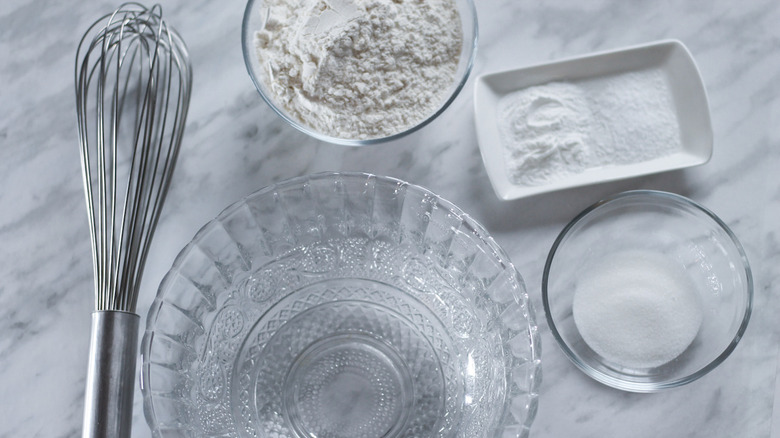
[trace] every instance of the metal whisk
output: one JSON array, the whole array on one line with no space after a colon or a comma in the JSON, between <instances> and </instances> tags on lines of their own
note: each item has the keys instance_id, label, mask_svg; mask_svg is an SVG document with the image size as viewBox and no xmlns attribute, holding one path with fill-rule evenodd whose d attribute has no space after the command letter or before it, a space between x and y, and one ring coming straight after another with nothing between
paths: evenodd
<instances>
[{"instance_id":1,"label":"metal whisk","mask_svg":"<svg viewBox=\"0 0 780 438\"><path fill-rule=\"evenodd\" d=\"M135 367L137 353L139 317L135 311L144 265L167 191L179 150L190 100L192 74L187 49L178 33L165 23L159 4L149 8L137 3L124 3L115 11L100 18L87 31L78 46L75 68L75 81L78 127L82 168L92 247L96 309L93 313L83 432L83 437L130 437Z\"/></svg>"}]
</instances>

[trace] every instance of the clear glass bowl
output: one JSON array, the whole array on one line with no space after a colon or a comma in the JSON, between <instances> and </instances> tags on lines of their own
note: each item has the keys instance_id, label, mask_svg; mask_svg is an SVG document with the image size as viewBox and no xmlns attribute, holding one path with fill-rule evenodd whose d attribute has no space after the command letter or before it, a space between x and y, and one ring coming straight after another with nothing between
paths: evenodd
<instances>
[{"instance_id":1,"label":"clear glass bowl","mask_svg":"<svg viewBox=\"0 0 780 438\"><path fill-rule=\"evenodd\" d=\"M362 174L326 174L291 179L260 191L231 206L204 227L182 251L160 287L150 311L142 347L143 362L142 385L146 418L155 436L222 437L419 437L526 437L536 411L540 372L540 340L524 283L509 260L484 229L456 207L427 190L391 178Z\"/></svg>"},{"instance_id":2,"label":"clear glass bowl","mask_svg":"<svg viewBox=\"0 0 780 438\"><path fill-rule=\"evenodd\" d=\"M474 63L478 41L478 28L476 8L472 0L453 0L461 18L462 41L460 58L451 84L448 88L436 110L415 125L405 130L388 136L364 139L344 138L332 136L318 131L296 119L277 102L268 88L264 68L261 66L255 51L254 42L255 33L263 28L267 13L262 0L249 0L245 9L242 26L242 47L244 60L250 77L263 100L283 119L295 128L304 133L320 140L336 144L351 146L361 146L375 144L398 139L418 130L432 121L445 111L458 95L466 83Z\"/></svg>"},{"instance_id":3,"label":"clear glass bowl","mask_svg":"<svg viewBox=\"0 0 780 438\"><path fill-rule=\"evenodd\" d=\"M683 385L701 377L716 367L733 351L746 329L752 308L753 286L749 264L740 243L724 222L709 210L682 196L664 192L639 190L621 193L601 201L586 209L569 223L558 236L549 253L543 274L542 297L548 323L559 345L576 366L595 380L619 389L635 392L654 392ZM604 290L611 289L610 301L597 305L612 310L621 309L622 315L603 313L597 323L578 316L577 311L597 315L595 309L575 300L591 300L590 305L604 300L591 292L598 269L609 273L611 279L601 279ZM640 302L639 288L660 286L659 293L680 292L673 300L658 301L658 297ZM609 326L614 331L602 337L614 344L605 346L591 334ZM655 325L651 317L664 322L659 330L645 330L637 321ZM617 326L609 325L628 314L640 316ZM660 363L649 362L651 348L660 354ZM683 324L677 334L663 335L678 323ZM690 294L700 311L688 304L685 294ZM699 322L697 331L684 327L692 321ZM654 303L661 312L651 309L647 303ZM690 339L682 339L682 332L691 333ZM673 302L671 309L662 305ZM640 356L628 355L638 351Z\"/></svg>"}]
</instances>

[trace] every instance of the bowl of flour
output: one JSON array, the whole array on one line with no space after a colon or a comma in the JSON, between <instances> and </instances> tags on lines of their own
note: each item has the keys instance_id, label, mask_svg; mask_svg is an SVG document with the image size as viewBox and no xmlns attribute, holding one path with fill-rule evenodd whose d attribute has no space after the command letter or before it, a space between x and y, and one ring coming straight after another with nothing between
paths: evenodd
<instances>
[{"instance_id":1,"label":"bowl of flour","mask_svg":"<svg viewBox=\"0 0 780 438\"><path fill-rule=\"evenodd\" d=\"M687 198L667 192L636 190L622 193L603 200L586 209L565 227L552 246L543 272L542 297L549 328L565 354L587 375L604 384L630 392L655 392L689 383L705 375L728 357L744 334L752 308L753 285L750 267L740 243L725 223L709 210Z\"/></svg>"},{"instance_id":2,"label":"bowl of flour","mask_svg":"<svg viewBox=\"0 0 780 438\"><path fill-rule=\"evenodd\" d=\"M393 140L420 129L446 110L464 86L473 65L477 42L477 21L473 0L248 0L243 21L242 43L245 62L250 76L260 95L275 112L295 128L318 139L336 144L360 146Z\"/></svg>"}]
</instances>

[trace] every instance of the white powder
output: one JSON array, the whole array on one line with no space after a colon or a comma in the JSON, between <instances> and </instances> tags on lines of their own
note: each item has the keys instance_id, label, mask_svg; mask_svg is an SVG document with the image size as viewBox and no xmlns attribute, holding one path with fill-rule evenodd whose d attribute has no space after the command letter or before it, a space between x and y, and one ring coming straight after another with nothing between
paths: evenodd
<instances>
[{"instance_id":1,"label":"white powder","mask_svg":"<svg viewBox=\"0 0 780 438\"><path fill-rule=\"evenodd\" d=\"M499 102L498 109L500 138L505 152L509 179L517 185L532 186L560 180L568 176L599 167L633 164L669 155L682 149L678 125L671 94L661 69L649 69L572 82L554 82L524 89L505 95Z\"/></svg>"},{"instance_id":2,"label":"white powder","mask_svg":"<svg viewBox=\"0 0 780 438\"><path fill-rule=\"evenodd\" d=\"M334 137L365 139L392 135L418 124L438 108L451 86L460 56L462 33L459 14L452 0L266 0L268 18L264 28L256 33L256 53L267 74L266 80L276 100L295 118L305 125Z\"/></svg>"},{"instance_id":3,"label":"white powder","mask_svg":"<svg viewBox=\"0 0 780 438\"><path fill-rule=\"evenodd\" d=\"M684 268L659 255L641 252L627 252L602 260L586 272L577 284L573 301L573 317L578 330L587 344L597 353L608 360L622 366L642 369L656 367L672 361L686 350L698 333L703 317L702 305L691 279L685 273Z\"/></svg>"}]
</instances>

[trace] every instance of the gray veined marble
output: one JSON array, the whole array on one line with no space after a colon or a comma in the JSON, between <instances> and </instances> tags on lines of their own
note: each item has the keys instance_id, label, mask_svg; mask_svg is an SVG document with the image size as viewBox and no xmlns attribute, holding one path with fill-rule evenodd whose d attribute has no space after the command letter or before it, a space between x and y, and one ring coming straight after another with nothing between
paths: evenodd
<instances>
[{"instance_id":1,"label":"gray veined marble","mask_svg":"<svg viewBox=\"0 0 780 438\"><path fill-rule=\"evenodd\" d=\"M150 256L138 308L144 319L157 286L178 252L201 226L231 203L265 185L289 177L324 170L361 170L397 177L427 187L450 200L482 222L510 256L525 279L537 310L543 342L543 378L538 415L532 429L533 437L780 437L780 409L776 409L780 300L777 296L780 274L780 3L774 0L647 2L614 0L478 1L481 35L474 75L597 51L668 38L683 40L698 63L709 95L715 140L713 160L701 167L506 202L499 201L492 192L479 155L473 123L472 81L444 115L425 129L394 143L359 149L339 147L311 140L285 124L260 100L245 71L240 48L240 26L244 3L233 0L222 2L164 0L165 17L177 27L190 47L195 75L192 103L180 161ZM80 435L92 297L92 270L77 147L73 85L73 62L79 37L93 19L117 6L109 2L69 2L8 0L0 8L0 206L0 437L74 437ZM743 243L755 273L755 310L746 335L732 356L716 370L688 386L660 394L641 395L618 392L590 380L570 364L555 344L541 312L540 285L544 258L557 233L573 215L602 196L632 188L663 189L683 194L716 211L733 229ZM149 437L138 389L134 408L134 437Z\"/></svg>"}]
</instances>

